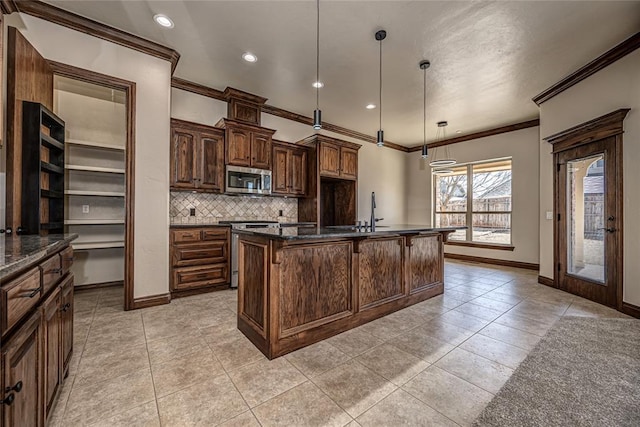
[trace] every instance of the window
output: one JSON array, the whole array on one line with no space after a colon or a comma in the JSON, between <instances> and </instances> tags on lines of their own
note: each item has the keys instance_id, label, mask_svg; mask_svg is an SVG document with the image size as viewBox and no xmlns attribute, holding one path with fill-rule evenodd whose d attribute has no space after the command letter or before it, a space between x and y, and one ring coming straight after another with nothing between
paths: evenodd
<instances>
[{"instance_id":1,"label":"window","mask_svg":"<svg viewBox=\"0 0 640 427\"><path fill-rule=\"evenodd\" d=\"M439 168L433 170L434 182L434 222L436 227L459 226L467 226L468 230L459 230L449 235L449 240L473 242L485 244L511 245L511 215L512 211L511 196L511 158L493 161L463 165L457 165L451 168Z\"/></svg>"}]
</instances>

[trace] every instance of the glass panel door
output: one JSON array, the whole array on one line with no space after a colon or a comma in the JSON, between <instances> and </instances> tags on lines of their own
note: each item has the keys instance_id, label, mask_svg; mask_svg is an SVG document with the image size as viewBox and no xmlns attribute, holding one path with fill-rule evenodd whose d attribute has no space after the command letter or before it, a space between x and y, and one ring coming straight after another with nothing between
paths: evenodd
<instances>
[{"instance_id":1,"label":"glass panel door","mask_svg":"<svg viewBox=\"0 0 640 427\"><path fill-rule=\"evenodd\" d=\"M605 285L605 236L606 218L605 165L604 154L597 155L568 161L567 166L566 192L567 202L567 273L576 276Z\"/></svg>"}]
</instances>

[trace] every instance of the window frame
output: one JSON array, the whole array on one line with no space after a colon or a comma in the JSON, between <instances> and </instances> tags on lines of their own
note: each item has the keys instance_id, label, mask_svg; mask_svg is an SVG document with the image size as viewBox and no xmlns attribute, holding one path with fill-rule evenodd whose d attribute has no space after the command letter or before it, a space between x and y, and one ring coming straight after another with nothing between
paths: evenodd
<instances>
[{"instance_id":1,"label":"window frame","mask_svg":"<svg viewBox=\"0 0 640 427\"><path fill-rule=\"evenodd\" d=\"M466 211L437 211L437 186L438 180L437 171L445 169L450 169L451 167L442 167L432 168L432 219L434 226L436 223L436 218L438 214L465 214L465 220L467 228L465 240L448 240L446 244L461 246L469 246L481 248L507 250L513 251L515 248L513 244L513 162L512 156L494 159L458 164L451 166L455 168L465 167L467 179L466 198ZM509 161L512 175L511 195L511 210L507 211L473 211L473 170L474 166L496 163L501 161ZM510 216L509 239L509 243L494 243L475 241L473 239L473 214L502 214Z\"/></svg>"}]
</instances>

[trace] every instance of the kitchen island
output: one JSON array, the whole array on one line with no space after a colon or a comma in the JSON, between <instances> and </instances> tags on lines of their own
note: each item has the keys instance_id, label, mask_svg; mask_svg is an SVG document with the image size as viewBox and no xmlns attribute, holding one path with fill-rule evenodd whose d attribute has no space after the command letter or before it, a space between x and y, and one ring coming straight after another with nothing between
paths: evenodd
<instances>
[{"instance_id":1,"label":"kitchen island","mask_svg":"<svg viewBox=\"0 0 640 427\"><path fill-rule=\"evenodd\" d=\"M234 230L239 236L238 328L270 359L277 357L335 335L444 292L444 244L449 234L461 227L442 228L408 225L390 226L377 226L376 231L363 231L353 227L291 227L283 228Z\"/></svg>"}]
</instances>

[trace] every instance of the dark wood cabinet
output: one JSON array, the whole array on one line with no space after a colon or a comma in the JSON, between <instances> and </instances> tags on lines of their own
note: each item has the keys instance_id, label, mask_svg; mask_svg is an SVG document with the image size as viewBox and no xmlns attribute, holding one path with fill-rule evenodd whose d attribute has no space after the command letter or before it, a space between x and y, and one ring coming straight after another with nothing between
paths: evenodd
<instances>
[{"instance_id":1,"label":"dark wood cabinet","mask_svg":"<svg viewBox=\"0 0 640 427\"><path fill-rule=\"evenodd\" d=\"M197 292L208 292L215 289L227 287L230 282L230 228L226 226L210 226L208 227L196 227L184 229L175 228L170 230L170 242L171 264L170 287L173 298Z\"/></svg>"},{"instance_id":2,"label":"dark wood cabinet","mask_svg":"<svg viewBox=\"0 0 640 427\"><path fill-rule=\"evenodd\" d=\"M40 393L42 383L40 366L42 354L40 350L41 334L41 316L40 311L35 311L29 318L16 332L10 341L5 344L2 353L2 374L3 384L1 392L3 403L3 426L7 427L32 426L42 426L42 409Z\"/></svg>"},{"instance_id":3,"label":"dark wood cabinet","mask_svg":"<svg viewBox=\"0 0 640 427\"><path fill-rule=\"evenodd\" d=\"M358 176L358 151L354 149L346 147L341 147L340 152L340 177L344 179L352 179L356 180Z\"/></svg>"},{"instance_id":4,"label":"dark wood cabinet","mask_svg":"<svg viewBox=\"0 0 640 427\"><path fill-rule=\"evenodd\" d=\"M272 140L271 135L259 132L252 132L251 141L251 166L255 168L264 169L271 169L271 146Z\"/></svg>"},{"instance_id":5,"label":"dark wood cabinet","mask_svg":"<svg viewBox=\"0 0 640 427\"><path fill-rule=\"evenodd\" d=\"M358 150L338 143L322 141L319 146L319 168L320 176L334 178L349 179L356 180L358 171Z\"/></svg>"},{"instance_id":6,"label":"dark wood cabinet","mask_svg":"<svg viewBox=\"0 0 640 427\"><path fill-rule=\"evenodd\" d=\"M61 338L62 342L61 347L62 368L61 375L61 380L68 375L69 365L73 352L73 339L74 297L74 282L72 274L67 276L67 277L60 286L61 294L61 305L60 309L61 315Z\"/></svg>"},{"instance_id":7,"label":"dark wood cabinet","mask_svg":"<svg viewBox=\"0 0 640 427\"><path fill-rule=\"evenodd\" d=\"M216 126L225 130L225 141L226 149L225 160L226 164L237 166L271 170L272 168L272 137L276 130L274 130L238 122L234 120L222 119Z\"/></svg>"},{"instance_id":8,"label":"dark wood cabinet","mask_svg":"<svg viewBox=\"0 0 640 427\"><path fill-rule=\"evenodd\" d=\"M272 193L282 195L305 196L307 187L307 149L290 144L278 142L273 144Z\"/></svg>"},{"instance_id":9,"label":"dark wood cabinet","mask_svg":"<svg viewBox=\"0 0 640 427\"><path fill-rule=\"evenodd\" d=\"M43 369L44 373L43 377L44 385L43 389L44 395L44 417L47 418L55 401L55 398L62 380L61 370L62 366L61 359L61 345L62 341L61 332L61 298L60 289L58 286L49 296L41 306L42 318L42 326Z\"/></svg>"},{"instance_id":10,"label":"dark wood cabinet","mask_svg":"<svg viewBox=\"0 0 640 427\"><path fill-rule=\"evenodd\" d=\"M180 120L172 119L171 124L172 139L171 144L171 162L170 166L171 188L177 190L191 190L217 192L224 192L224 135L219 129Z\"/></svg>"},{"instance_id":11,"label":"dark wood cabinet","mask_svg":"<svg viewBox=\"0 0 640 427\"><path fill-rule=\"evenodd\" d=\"M238 166L251 167L251 133L249 130L242 128L231 128L226 132L227 140L227 164L230 164Z\"/></svg>"}]
</instances>

